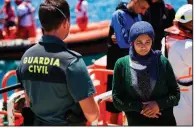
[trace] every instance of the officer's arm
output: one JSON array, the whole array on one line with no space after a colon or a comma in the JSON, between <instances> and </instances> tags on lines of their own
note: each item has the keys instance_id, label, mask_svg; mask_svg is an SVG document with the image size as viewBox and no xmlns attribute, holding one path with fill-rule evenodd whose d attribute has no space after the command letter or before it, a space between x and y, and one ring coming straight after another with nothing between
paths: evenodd
<instances>
[{"instance_id":1,"label":"officer's arm","mask_svg":"<svg viewBox=\"0 0 195 128\"><path fill-rule=\"evenodd\" d=\"M87 98L80 101L79 100L80 107L81 105L82 111L83 111L86 118L89 122L92 122L98 119L100 114L98 105L97 104L95 101L93 96L91 96Z\"/></svg>"},{"instance_id":2,"label":"officer's arm","mask_svg":"<svg viewBox=\"0 0 195 128\"><path fill-rule=\"evenodd\" d=\"M80 105L86 118L89 122L95 121L99 116L99 109L97 104L94 99L93 94L95 93L95 89L88 72L86 68L86 66L83 60L84 59L79 58L79 59L74 60L68 67L66 71L67 77L67 84L69 91L75 102L79 102Z\"/></svg>"}]
</instances>

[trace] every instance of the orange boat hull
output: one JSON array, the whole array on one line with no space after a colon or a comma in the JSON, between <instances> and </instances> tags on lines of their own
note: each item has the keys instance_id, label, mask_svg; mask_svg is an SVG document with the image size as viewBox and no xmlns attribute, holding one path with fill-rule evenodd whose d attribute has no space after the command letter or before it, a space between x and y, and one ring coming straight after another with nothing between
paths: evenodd
<instances>
[{"instance_id":1,"label":"orange boat hull","mask_svg":"<svg viewBox=\"0 0 195 128\"><path fill-rule=\"evenodd\" d=\"M105 21L96 22L90 23L87 25L87 29L84 31L92 31L93 30L105 28L109 26L110 22L109 20L105 20ZM70 28L70 34L75 33L82 32L78 26L79 25L71 25Z\"/></svg>"}]
</instances>

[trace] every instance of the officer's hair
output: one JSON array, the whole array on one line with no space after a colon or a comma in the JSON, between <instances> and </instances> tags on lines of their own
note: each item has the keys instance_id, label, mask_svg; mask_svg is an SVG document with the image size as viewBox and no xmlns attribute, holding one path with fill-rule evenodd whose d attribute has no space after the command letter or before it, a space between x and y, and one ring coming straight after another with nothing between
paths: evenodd
<instances>
[{"instance_id":1,"label":"officer's hair","mask_svg":"<svg viewBox=\"0 0 195 128\"><path fill-rule=\"evenodd\" d=\"M66 20L70 21L70 13L69 6L66 0L45 0L44 2L40 4L39 10L38 15L39 13L39 19L43 29L45 30L43 31L51 32L49 31L53 30L57 29L64 20Z\"/></svg>"}]
</instances>

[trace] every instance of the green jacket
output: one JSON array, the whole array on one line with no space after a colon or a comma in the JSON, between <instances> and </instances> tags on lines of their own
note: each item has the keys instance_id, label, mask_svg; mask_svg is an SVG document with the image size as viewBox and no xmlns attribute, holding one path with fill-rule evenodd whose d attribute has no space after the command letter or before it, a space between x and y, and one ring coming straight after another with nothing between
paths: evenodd
<instances>
[{"instance_id":1,"label":"green jacket","mask_svg":"<svg viewBox=\"0 0 195 128\"><path fill-rule=\"evenodd\" d=\"M125 113L132 112L140 113L142 109L143 106L140 97L136 91L132 86L131 79L130 64L129 60L129 55L128 55L117 60L116 64L115 64L113 80L113 85L112 92L113 102L116 108L121 111L124 111ZM178 104L180 97L180 92L171 66L169 62L165 57L161 55L159 61L159 76L157 79L156 84L152 92L150 101L156 101L158 104L161 111L165 109L172 108Z\"/></svg>"}]
</instances>

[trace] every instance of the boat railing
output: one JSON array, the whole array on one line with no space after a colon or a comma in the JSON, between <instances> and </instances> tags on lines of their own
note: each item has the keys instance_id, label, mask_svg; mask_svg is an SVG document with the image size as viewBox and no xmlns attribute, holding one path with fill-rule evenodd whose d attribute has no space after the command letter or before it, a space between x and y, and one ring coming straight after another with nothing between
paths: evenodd
<instances>
[{"instance_id":1,"label":"boat railing","mask_svg":"<svg viewBox=\"0 0 195 128\"><path fill-rule=\"evenodd\" d=\"M11 76L16 76L16 70L11 70L5 74L2 80L2 88L8 87L7 86L8 81ZM2 96L3 94L3 100L6 104L8 99L7 93L3 93Z\"/></svg>"},{"instance_id":2,"label":"boat railing","mask_svg":"<svg viewBox=\"0 0 195 128\"><path fill-rule=\"evenodd\" d=\"M21 113L15 113L14 110L14 105L16 98L16 96L22 92L17 92L17 88L15 92L15 93L10 96L8 100L8 96L7 92L5 92L1 95L3 96L2 111L0 111L0 115L3 115L4 117L1 122L1 125L9 125L13 126L14 125L19 126L22 122L23 121L23 117L22 117ZM16 76L16 70L12 70L8 72L4 75L4 76L2 80L2 89L6 88L7 86L8 81L10 77L15 76Z\"/></svg>"},{"instance_id":3,"label":"boat railing","mask_svg":"<svg viewBox=\"0 0 195 128\"><path fill-rule=\"evenodd\" d=\"M16 113L15 111L14 115L14 119L18 119L16 120L14 120L14 125L9 125L9 122L3 122L3 120L1 120L0 125L1 126L7 126L5 125L12 126L20 126L21 122L22 124L21 119L23 122L23 118L21 113ZM8 116L8 112L6 111L0 111L0 115L3 116L1 115L5 116Z\"/></svg>"},{"instance_id":4,"label":"boat railing","mask_svg":"<svg viewBox=\"0 0 195 128\"><path fill-rule=\"evenodd\" d=\"M98 104L99 106L104 105L104 109L103 107L100 107L100 112L101 110L102 117L101 117L102 119L97 120L91 123L92 126L123 126L127 124L127 122L125 114L122 111L119 115L119 119L117 124L112 124L108 123L108 116L107 116L108 114L105 107L105 102L110 101L108 102L112 102L112 89L111 91L105 92L96 96L95 95L95 100Z\"/></svg>"},{"instance_id":5,"label":"boat railing","mask_svg":"<svg viewBox=\"0 0 195 128\"><path fill-rule=\"evenodd\" d=\"M106 103L107 101L112 102L112 91L108 91L107 93L107 79L108 75L113 75L113 70L104 69L102 68L98 68L94 65L90 65L89 67L88 65L88 69L90 76L91 76L94 83L94 85L96 89L95 99L99 106L100 112L101 113L99 118L98 121L92 122L91 125L102 126L117 126L126 124L125 122L126 118L123 112L122 111L119 115L119 119L117 124L109 124L109 121L110 113L106 111ZM97 85L96 79L97 80L99 81Z\"/></svg>"},{"instance_id":6,"label":"boat railing","mask_svg":"<svg viewBox=\"0 0 195 128\"><path fill-rule=\"evenodd\" d=\"M99 106L103 103L107 101L113 100L111 99L112 93L112 91L107 91L109 92L105 92L99 95L95 96L95 100L98 104ZM105 125L103 126L107 125L106 118L105 112L106 113L105 109L102 110L102 108L100 108L101 113L103 110L104 112L103 113L105 114L102 115L102 122L103 120L102 125ZM91 123L92 127L93 126L101 125L99 123L101 120L99 119Z\"/></svg>"},{"instance_id":7,"label":"boat railing","mask_svg":"<svg viewBox=\"0 0 195 128\"><path fill-rule=\"evenodd\" d=\"M7 105L7 113L8 125L11 126L18 126L22 124L23 122L23 117L21 113L17 113L14 111L16 111L14 106L16 102L20 100L21 98L25 98L25 95L23 90L21 91L19 91L14 93L9 97Z\"/></svg>"}]
</instances>

